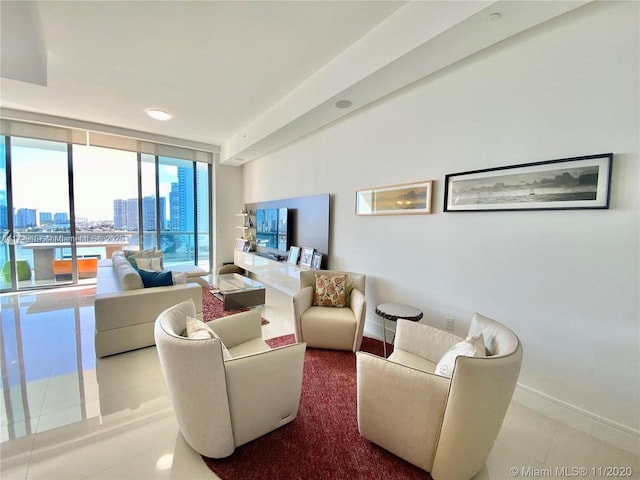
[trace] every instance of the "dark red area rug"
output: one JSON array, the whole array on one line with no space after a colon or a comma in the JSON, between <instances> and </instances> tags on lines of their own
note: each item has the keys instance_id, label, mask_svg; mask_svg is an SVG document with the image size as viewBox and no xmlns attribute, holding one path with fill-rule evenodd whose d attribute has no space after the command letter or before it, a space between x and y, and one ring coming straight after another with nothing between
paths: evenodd
<instances>
[{"instance_id":1,"label":"dark red area rug","mask_svg":"<svg viewBox=\"0 0 640 480\"><path fill-rule=\"evenodd\" d=\"M231 310L224 310L222 301L213 295L212 291L204 289L202 294L203 308L203 319L206 321L230 315L246 311L248 310L247 308ZM269 323L268 319L262 318L262 325L265 325Z\"/></svg>"},{"instance_id":2,"label":"dark red area rug","mask_svg":"<svg viewBox=\"0 0 640 480\"><path fill-rule=\"evenodd\" d=\"M301 401L298 416L293 422L264 436L237 448L229 458L219 460L202 457L207 464L222 480L292 480L296 479L361 480L415 479L430 480L430 475L361 437L357 428L355 355L351 352L306 348ZM361 350L382 356L382 342L364 337ZM295 342L292 334L267 341L273 347Z\"/></svg>"}]
</instances>

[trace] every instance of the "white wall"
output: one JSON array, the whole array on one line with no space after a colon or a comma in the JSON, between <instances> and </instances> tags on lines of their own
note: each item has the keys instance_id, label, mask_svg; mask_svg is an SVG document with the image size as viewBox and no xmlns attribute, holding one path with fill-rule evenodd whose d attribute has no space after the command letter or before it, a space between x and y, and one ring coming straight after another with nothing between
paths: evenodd
<instances>
[{"instance_id":1,"label":"white wall","mask_svg":"<svg viewBox=\"0 0 640 480\"><path fill-rule=\"evenodd\" d=\"M236 237L242 236L242 230L234 228L242 222L236 214L240 213L243 206L242 173L241 168L220 165L219 160L215 160L213 173L214 195L213 205L214 217L212 224L215 228L214 236L215 242L214 272L225 262L234 262L233 251Z\"/></svg>"},{"instance_id":2,"label":"white wall","mask_svg":"<svg viewBox=\"0 0 640 480\"><path fill-rule=\"evenodd\" d=\"M522 338L525 356L519 384L637 431L640 426L639 271L639 100L638 2L591 4L506 41L449 68L270 155L243 166L244 201L251 202L329 192L334 194L330 267L367 273L368 331L376 332L375 304L394 300L423 308L426 322L442 328L446 314L456 318L456 333L463 335L474 310L504 322ZM446 173L607 152L615 152L610 210L526 212L442 213L443 181ZM354 214L355 189L414 181L435 179L434 215L359 217Z\"/></svg>"}]
</instances>

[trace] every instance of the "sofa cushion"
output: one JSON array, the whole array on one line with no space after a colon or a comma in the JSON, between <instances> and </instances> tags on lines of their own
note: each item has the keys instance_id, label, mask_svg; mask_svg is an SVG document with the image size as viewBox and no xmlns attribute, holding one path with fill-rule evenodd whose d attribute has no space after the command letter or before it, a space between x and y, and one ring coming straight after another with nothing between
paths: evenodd
<instances>
[{"instance_id":1,"label":"sofa cushion","mask_svg":"<svg viewBox=\"0 0 640 480\"><path fill-rule=\"evenodd\" d=\"M215 332L207 325L202 321L196 318L187 315L186 320L186 327L185 334L187 338L196 339L205 339L216 338Z\"/></svg>"},{"instance_id":2,"label":"sofa cushion","mask_svg":"<svg viewBox=\"0 0 640 480\"><path fill-rule=\"evenodd\" d=\"M160 258L160 268L163 269L163 251L155 248L143 250L124 250L123 253L126 259L135 267L135 258Z\"/></svg>"},{"instance_id":3,"label":"sofa cushion","mask_svg":"<svg viewBox=\"0 0 640 480\"><path fill-rule=\"evenodd\" d=\"M200 277L209 273L204 269L193 264L179 264L177 265L171 265L168 269L175 273L186 273L187 278L191 278Z\"/></svg>"},{"instance_id":4,"label":"sofa cushion","mask_svg":"<svg viewBox=\"0 0 640 480\"><path fill-rule=\"evenodd\" d=\"M229 351L231 357L234 358L240 357L246 355L250 355L262 352L271 350L268 344L261 338L255 338L253 339L242 343L230 348Z\"/></svg>"},{"instance_id":5,"label":"sofa cushion","mask_svg":"<svg viewBox=\"0 0 640 480\"><path fill-rule=\"evenodd\" d=\"M436 366L434 373L443 376L450 378L452 376L454 369L457 356L482 357L486 357L486 350L482 333L478 335L467 337L465 340L456 344L445 353Z\"/></svg>"},{"instance_id":6,"label":"sofa cushion","mask_svg":"<svg viewBox=\"0 0 640 480\"><path fill-rule=\"evenodd\" d=\"M221 345L224 360L232 358L231 354L218 335L204 322L196 318L187 316L186 321L186 334L189 339L209 339L214 338L219 340Z\"/></svg>"},{"instance_id":7,"label":"sofa cushion","mask_svg":"<svg viewBox=\"0 0 640 480\"><path fill-rule=\"evenodd\" d=\"M394 349L393 353L388 358L389 361L396 363L418 370L428 373L434 373L436 366L436 364L418 355L399 349Z\"/></svg>"},{"instance_id":8,"label":"sofa cushion","mask_svg":"<svg viewBox=\"0 0 640 480\"><path fill-rule=\"evenodd\" d=\"M122 256L114 255L112 258L113 267L120 283L122 290L132 290L145 288L141 277L138 271Z\"/></svg>"},{"instance_id":9,"label":"sofa cushion","mask_svg":"<svg viewBox=\"0 0 640 480\"><path fill-rule=\"evenodd\" d=\"M143 270L153 272L157 272L162 271L162 259L158 257L142 257L138 258L134 258L135 267L139 270Z\"/></svg>"},{"instance_id":10,"label":"sofa cushion","mask_svg":"<svg viewBox=\"0 0 640 480\"><path fill-rule=\"evenodd\" d=\"M185 284L187 283L187 273L185 272L176 272L172 270L171 272L174 285Z\"/></svg>"}]
</instances>

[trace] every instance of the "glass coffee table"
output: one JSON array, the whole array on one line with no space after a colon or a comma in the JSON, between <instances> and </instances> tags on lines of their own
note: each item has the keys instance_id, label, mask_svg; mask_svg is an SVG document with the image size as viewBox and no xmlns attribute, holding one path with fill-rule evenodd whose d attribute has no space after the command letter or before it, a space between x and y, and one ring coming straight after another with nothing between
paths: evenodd
<instances>
[{"instance_id":1,"label":"glass coffee table","mask_svg":"<svg viewBox=\"0 0 640 480\"><path fill-rule=\"evenodd\" d=\"M223 302L223 309L228 310L251 307L256 307L265 303L265 285L261 283L244 276L235 274L211 275L205 277L207 282L212 288L212 293Z\"/></svg>"}]
</instances>

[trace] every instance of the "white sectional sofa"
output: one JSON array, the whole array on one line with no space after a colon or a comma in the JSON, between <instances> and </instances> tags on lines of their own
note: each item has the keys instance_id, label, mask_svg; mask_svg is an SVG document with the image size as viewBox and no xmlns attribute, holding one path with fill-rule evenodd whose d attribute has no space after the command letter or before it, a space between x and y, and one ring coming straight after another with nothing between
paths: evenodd
<instances>
[{"instance_id":1,"label":"white sectional sofa","mask_svg":"<svg viewBox=\"0 0 640 480\"><path fill-rule=\"evenodd\" d=\"M98 266L95 305L95 350L97 358L154 345L154 323L159 314L166 309L190 298L195 304L197 317L202 319L202 287L197 283L189 283L207 272L195 266L180 267L172 270L186 274L186 283L160 287L144 288L140 275L122 255L117 252L111 259L100 261Z\"/></svg>"}]
</instances>

